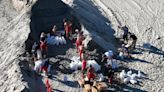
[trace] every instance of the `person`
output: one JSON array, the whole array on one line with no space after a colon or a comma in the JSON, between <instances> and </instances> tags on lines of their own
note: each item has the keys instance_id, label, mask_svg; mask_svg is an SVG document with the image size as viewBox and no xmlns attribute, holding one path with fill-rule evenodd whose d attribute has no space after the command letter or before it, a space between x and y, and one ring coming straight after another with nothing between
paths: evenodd
<instances>
[{"instance_id":1,"label":"person","mask_svg":"<svg viewBox=\"0 0 164 92\"><path fill-rule=\"evenodd\" d=\"M130 58L130 54L128 48L124 45L126 44L122 44L121 48L117 50L119 50L119 56L121 59L125 59L123 58L126 57Z\"/></svg>"},{"instance_id":2,"label":"person","mask_svg":"<svg viewBox=\"0 0 164 92\"><path fill-rule=\"evenodd\" d=\"M128 41L128 34L129 30L127 26L126 25L122 27L120 26L117 27L124 31L123 35L123 39L124 41Z\"/></svg>"},{"instance_id":3,"label":"person","mask_svg":"<svg viewBox=\"0 0 164 92\"><path fill-rule=\"evenodd\" d=\"M107 59L106 55L103 54L102 57L101 61L101 65L104 66L107 61L108 57Z\"/></svg>"},{"instance_id":4,"label":"person","mask_svg":"<svg viewBox=\"0 0 164 92\"><path fill-rule=\"evenodd\" d=\"M90 84L92 86L93 85L93 81L95 78L96 77L94 69L91 64L87 71L87 75L88 81L85 81L85 84Z\"/></svg>"},{"instance_id":5,"label":"person","mask_svg":"<svg viewBox=\"0 0 164 92\"><path fill-rule=\"evenodd\" d=\"M83 75L86 69L87 63L86 59L83 59L82 62L82 69Z\"/></svg>"},{"instance_id":6,"label":"person","mask_svg":"<svg viewBox=\"0 0 164 92\"><path fill-rule=\"evenodd\" d=\"M83 59L83 54L85 53L84 44L83 44L81 45L80 45L78 50L80 58L81 59Z\"/></svg>"},{"instance_id":7,"label":"person","mask_svg":"<svg viewBox=\"0 0 164 92\"><path fill-rule=\"evenodd\" d=\"M131 45L129 47L130 50L136 49L135 48L137 40L137 38L135 34L134 33L130 33L129 31L130 37L133 41Z\"/></svg>"},{"instance_id":8,"label":"person","mask_svg":"<svg viewBox=\"0 0 164 92\"><path fill-rule=\"evenodd\" d=\"M36 56L37 56L37 60L42 59L42 53L40 49L37 49L35 57Z\"/></svg>"},{"instance_id":9,"label":"person","mask_svg":"<svg viewBox=\"0 0 164 92\"><path fill-rule=\"evenodd\" d=\"M47 77L45 81L47 92L52 92L52 88L48 79Z\"/></svg>"},{"instance_id":10,"label":"person","mask_svg":"<svg viewBox=\"0 0 164 92\"><path fill-rule=\"evenodd\" d=\"M83 37L82 32L78 32L78 35L76 41L76 45L77 53L79 50L79 46L82 45Z\"/></svg>"},{"instance_id":11,"label":"person","mask_svg":"<svg viewBox=\"0 0 164 92\"><path fill-rule=\"evenodd\" d=\"M86 59L83 59L82 62L82 78L84 78L85 77L86 69L87 64Z\"/></svg>"},{"instance_id":12,"label":"person","mask_svg":"<svg viewBox=\"0 0 164 92\"><path fill-rule=\"evenodd\" d=\"M64 28L67 40L69 37L70 36L72 35L72 23L70 21L66 21L66 19L64 23Z\"/></svg>"},{"instance_id":13,"label":"person","mask_svg":"<svg viewBox=\"0 0 164 92\"><path fill-rule=\"evenodd\" d=\"M49 59L44 59L43 62L43 66L42 64L41 71L43 71L43 69L48 77L49 70L48 72L48 68L50 64Z\"/></svg>"},{"instance_id":14,"label":"person","mask_svg":"<svg viewBox=\"0 0 164 92\"><path fill-rule=\"evenodd\" d=\"M56 35L57 27L55 24L50 32L50 36L55 36Z\"/></svg>"},{"instance_id":15,"label":"person","mask_svg":"<svg viewBox=\"0 0 164 92\"><path fill-rule=\"evenodd\" d=\"M103 54L107 56L106 57L109 59L107 60L113 60L113 51L112 50L109 50Z\"/></svg>"},{"instance_id":16,"label":"person","mask_svg":"<svg viewBox=\"0 0 164 92\"><path fill-rule=\"evenodd\" d=\"M67 21L65 17L63 20L64 31L66 26L67 25Z\"/></svg>"},{"instance_id":17,"label":"person","mask_svg":"<svg viewBox=\"0 0 164 92\"><path fill-rule=\"evenodd\" d=\"M46 55L47 57L48 47L46 41L40 41L40 47L42 54L42 56Z\"/></svg>"},{"instance_id":18,"label":"person","mask_svg":"<svg viewBox=\"0 0 164 92\"><path fill-rule=\"evenodd\" d=\"M109 70L108 73L108 81L111 85L113 82L114 71L113 70Z\"/></svg>"},{"instance_id":19,"label":"person","mask_svg":"<svg viewBox=\"0 0 164 92\"><path fill-rule=\"evenodd\" d=\"M45 41L47 36L43 31L40 36L40 41Z\"/></svg>"},{"instance_id":20,"label":"person","mask_svg":"<svg viewBox=\"0 0 164 92\"><path fill-rule=\"evenodd\" d=\"M101 70L104 76L105 75L106 76L109 69L111 69L111 66L107 64L108 58L107 59L106 55L102 55L101 65L101 67L102 65Z\"/></svg>"}]
</instances>

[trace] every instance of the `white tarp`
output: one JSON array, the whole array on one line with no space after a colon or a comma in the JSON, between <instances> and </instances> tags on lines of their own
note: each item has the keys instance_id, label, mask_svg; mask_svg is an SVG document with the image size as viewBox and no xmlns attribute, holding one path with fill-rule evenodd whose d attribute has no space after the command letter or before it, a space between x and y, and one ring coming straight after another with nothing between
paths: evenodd
<instances>
[{"instance_id":1,"label":"white tarp","mask_svg":"<svg viewBox=\"0 0 164 92\"><path fill-rule=\"evenodd\" d=\"M48 35L47 38L47 43L51 45L58 45L56 46L66 44L66 41L64 37L62 36L52 36Z\"/></svg>"}]
</instances>

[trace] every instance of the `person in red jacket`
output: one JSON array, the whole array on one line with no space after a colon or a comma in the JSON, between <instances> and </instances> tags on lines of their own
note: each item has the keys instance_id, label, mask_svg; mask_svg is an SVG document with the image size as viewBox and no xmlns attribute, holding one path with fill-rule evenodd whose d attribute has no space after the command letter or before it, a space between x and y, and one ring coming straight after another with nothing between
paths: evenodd
<instances>
[{"instance_id":1,"label":"person in red jacket","mask_svg":"<svg viewBox=\"0 0 164 92\"><path fill-rule=\"evenodd\" d=\"M69 37L70 36L72 35L72 23L69 21L65 21L64 23L64 27L67 40Z\"/></svg>"},{"instance_id":2,"label":"person in red jacket","mask_svg":"<svg viewBox=\"0 0 164 92\"><path fill-rule=\"evenodd\" d=\"M85 59L83 59L82 62L82 71L85 71L86 69L86 67L87 63Z\"/></svg>"},{"instance_id":3,"label":"person in red jacket","mask_svg":"<svg viewBox=\"0 0 164 92\"><path fill-rule=\"evenodd\" d=\"M47 92L52 92L52 88L49 82L48 78L47 77L46 81L45 85L46 83Z\"/></svg>"},{"instance_id":4,"label":"person in red jacket","mask_svg":"<svg viewBox=\"0 0 164 92\"><path fill-rule=\"evenodd\" d=\"M93 81L94 80L96 76L95 75L94 68L92 66L91 64L87 71L87 76L89 80L89 81Z\"/></svg>"},{"instance_id":5,"label":"person in red jacket","mask_svg":"<svg viewBox=\"0 0 164 92\"><path fill-rule=\"evenodd\" d=\"M83 44L81 45L80 45L78 50L80 58L81 59L85 58L83 57L85 53L84 44Z\"/></svg>"},{"instance_id":6,"label":"person in red jacket","mask_svg":"<svg viewBox=\"0 0 164 92\"><path fill-rule=\"evenodd\" d=\"M76 45L77 53L79 50L79 46L82 45L82 41L81 37L78 37L76 40Z\"/></svg>"},{"instance_id":7,"label":"person in red jacket","mask_svg":"<svg viewBox=\"0 0 164 92\"><path fill-rule=\"evenodd\" d=\"M79 49L79 46L82 45L83 37L83 33L81 31L80 33L78 29L75 30L78 32L78 33L76 41L76 48L78 53Z\"/></svg>"},{"instance_id":8,"label":"person in red jacket","mask_svg":"<svg viewBox=\"0 0 164 92\"><path fill-rule=\"evenodd\" d=\"M86 70L87 63L85 58L84 60L83 58L82 63L82 78L84 78Z\"/></svg>"},{"instance_id":9,"label":"person in red jacket","mask_svg":"<svg viewBox=\"0 0 164 92\"><path fill-rule=\"evenodd\" d=\"M40 47L42 54L42 56L47 56L47 53L48 49L46 41L40 41Z\"/></svg>"}]
</instances>

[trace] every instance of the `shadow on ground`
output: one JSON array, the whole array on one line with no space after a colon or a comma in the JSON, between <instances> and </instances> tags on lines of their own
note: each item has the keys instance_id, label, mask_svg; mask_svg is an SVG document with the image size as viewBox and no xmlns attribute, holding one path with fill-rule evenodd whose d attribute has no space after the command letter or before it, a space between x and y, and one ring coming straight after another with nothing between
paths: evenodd
<instances>
[{"instance_id":1,"label":"shadow on ground","mask_svg":"<svg viewBox=\"0 0 164 92\"><path fill-rule=\"evenodd\" d=\"M152 45L147 43L148 44L143 44L143 46L138 46L137 50L141 53L144 52L155 53L153 54L162 55L164 58L164 51L163 51Z\"/></svg>"},{"instance_id":2,"label":"shadow on ground","mask_svg":"<svg viewBox=\"0 0 164 92\"><path fill-rule=\"evenodd\" d=\"M28 38L25 43L25 47L26 51L30 53L32 48L33 43L35 42L39 43L40 36L41 32L43 32L47 33L51 31L54 25L58 26L57 27L57 31L59 31L64 30L63 21L64 17L65 18L68 20L72 21L73 25L73 29L77 29L75 28L81 29L81 28L80 24L78 20L75 16L71 14L72 9L61 1L62 0L47 0L49 1L42 0L38 0L32 7L31 12L31 16L30 29L31 31ZM54 54L52 53L59 54L66 54L62 52L66 52L67 49L73 47L71 43L70 45L69 41L68 44L65 46L61 46L58 48L59 46L50 46L49 52L50 57L54 56Z\"/></svg>"},{"instance_id":3,"label":"shadow on ground","mask_svg":"<svg viewBox=\"0 0 164 92\"><path fill-rule=\"evenodd\" d=\"M115 36L114 37L115 32L111 25L110 19L109 21L106 17L103 16L101 10L100 12L99 7L95 6L92 1L86 0L74 0L75 7L73 8L75 12L74 14L78 17L81 23L87 30L92 36L92 38L95 40L92 42L88 44L90 44L88 48L89 49L93 50L94 49L98 49L103 52L106 51L101 47L99 46L108 47L108 49L112 49L115 52L117 48L117 47L121 46L119 44L119 42L117 42ZM109 43L108 45L110 46L108 46L103 43L105 43L104 41L108 42Z\"/></svg>"},{"instance_id":4,"label":"shadow on ground","mask_svg":"<svg viewBox=\"0 0 164 92\"><path fill-rule=\"evenodd\" d=\"M21 58L19 64L21 71L22 75L23 74L22 78L23 76L23 80L21 81L26 81L28 84L28 88L26 88L22 91L25 92L35 92L33 91L38 92L46 92L46 88L44 82L42 81L42 77L37 75L36 74L31 68L30 70L30 66L27 65L29 65L27 60L22 60Z\"/></svg>"}]
</instances>

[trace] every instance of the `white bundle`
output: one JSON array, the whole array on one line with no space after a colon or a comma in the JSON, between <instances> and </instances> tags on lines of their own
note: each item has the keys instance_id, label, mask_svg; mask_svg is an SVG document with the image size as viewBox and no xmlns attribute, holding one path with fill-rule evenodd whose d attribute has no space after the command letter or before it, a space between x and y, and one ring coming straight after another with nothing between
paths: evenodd
<instances>
[{"instance_id":1,"label":"white bundle","mask_svg":"<svg viewBox=\"0 0 164 92\"><path fill-rule=\"evenodd\" d=\"M58 41L59 39L59 44L63 45L63 41L61 37L57 37L59 38Z\"/></svg>"},{"instance_id":2,"label":"white bundle","mask_svg":"<svg viewBox=\"0 0 164 92\"><path fill-rule=\"evenodd\" d=\"M127 76L129 76L129 78L132 74L132 71L131 70L127 72Z\"/></svg>"},{"instance_id":3,"label":"white bundle","mask_svg":"<svg viewBox=\"0 0 164 92\"><path fill-rule=\"evenodd\" d=\"M46 40L49 45L50 43L50 35L48 33L47 36Z\"/></svg>"},{"instance_id":4,"label":"white bundle","mask_svg":"<svg viewBox=\"0 0 164 92\"><path fill-rule=\"evenodd\" d=\"M59 44L59 37L57 35L55 38L56 45L58 46Z\"/></svg>"},{"instance_id":5,"label":"white bundle","mask_svg":"<svg viewBox=\"0 0 164 92\"><path fill-rule=\"evenodd\" d=\"M104 81L104 77L103 74L99 74L99 81Z\"/></svg>"},{"instance_id":6,"label":"white bundle","mask_svg":"<svg viewBox=\"0 0 164 92\"><path fill-rule=\"evenodd\" d=\"M78 70L78 67L79 69L82 65L82 63L80 62L74 62L74 61L70 63L70 66L71 70Z\"/></svg>"},{"instance_id":7,"label":"white bundle","mask_svg":"<svg viewBox=\"0 0 164 92\"><path fill-rule=\"evenodd\" d=\"M82 65L82 62L80 61L80 57L74 57L76 56L72 57L71 61L72 59L72 62L70 64L70 68L73 70L78 70L78 67L79 69Z\"/></svg>"},{"instance_id":8,"label":"white bundle","mask_svg":"<svg viewBox=\"0 0 164 92\"><path fill-rule=\"evenodd\" d=\"M124 78L124 82L125 84L129 82L130 81L130 77L126 77L128 78Z\"/></svg>"},{"instance_id":9,"label":"white bundle","mask_svg":"<svg viewBox=\"0 0 164 92\"><path fill-rule=\"evenodd\" d=\"M122 79L122 80L126 77L127 77L125 70L122 70L121 74L120 72L120 79Z\"/></svg>"},{"instance_id":10,"label":"white bundle","mask_svg":"<svg viewBox=\"0 0 164 92\"><path fill-rule=\"evenodd\" d=\"M119 52L119 57L122 59L124 59L124 55L123 52Z\"/></svg>"},{"instance_id":11,"label":"white bundle","mask_svg":"<svg viewBox=\"0 0 164 92\"><path fill-rule=\"evenodd\" d=\"M141 71L138 71L137 77L140 78L144 78L146 76L142 74Z\"/></svg>"},{"instance_id":12,"label":"white bundle","mask_svg":"<svg viewBox=\"0 0 164 92\"><path fill-rule=\"evenodd\" d=\"M35 63L34 70L38 72L42 65L42 60L37 60L39 61L35 61Z\"/></svg>"},{"instance_id":13,"label":"white bundle","mask_svg":"<svg viewBox=\"0 0 164 92\"><path fill-rule=\"evenodd\" d=\"M38 48L37 53L37 59L41 59L42 57L41 49L40 51Z\"/></svg>"},{"instance_id":14,"label":"white bundle","mask_svg":"<svg viewBox=\"0 0 164 92\"><path fill-rule=\"evenodd\" d=\"M46 40L47 42L47 44L51 44L51 40L49 36L48 36Z\"/></svg>"},{"instance_id":15,"label":"white bundle","mask_svg":"<svg viewBox=\"0 0 164 92\"><path fill-rule=\"evenodd\" d=\"M92 65L92 66L95 70L96 71L100 70L101 67L100 66L95 60L88 60L87 63L87 65Z\"/></svg>"},{"instance_id":16,"label":"white bundle","mask_svg":"<svg viewBox=\"0 0 164 92\"><path fill-rule=\"evenodd\" d=\"M55 45L56 44L56 40L54 36L48 36L47 39L47 43L51 45Z\"/></svg>"},{"instance_id":17,"label":"white bundle","mask_svg":"<svg viewBox=\"0 0 164 92\"><path fill-rule=\"evenodd\" d=\"M48 35L46 41L47 39L47 43L51 45L57 45L58 46L59 44L63 45L61 44L66 44L66 41L64 37L62 35L61 37L57 36L52 36Z\"/></svg>"},{"instance_id":18,"label":"white bundle","mask_svg":"<svg viewBox=\"0 0 164 92\"><path fill-rule=\"evenodd\" d=\"M71 62L70 65L71 70L77 70L77 66L75 62Z\"/></svg>"},{"instance_id":19,"label":"white bundle","mask_svg":"<svg viewBox=\"0 0 164 92\"><path fill-rule=\"evenodd\" d=\"M62 35L63 44L66 44L67 43L64 37Z\"/></svg>"},{"instance_id":20,"label":"white bundle","mask_svg":"<svg viewBox=\"0 0 164 92\"><path fill-rule=\"evenodd\" d=\"M135 73L130 76L131 78L131 79L135 80L137 78L137 74Z\"/></svg>"},{"instance_id":21,"label":"white bundle","mask_svg":"<svg viewBox=\"0 0 164 92\"><path fill-rule=\"evenodd\" d=\"M73 61L80 61L80 57L74 56L70 59Z\"/></svg>"},{"instance_id":22,"label":"white bundle","mask_svg":"<svg viewBox=\"0 0 164 92\"><path fill-rule=\"evenodd\" d=\"M52 45L56 45L57 41L56 42L56 37L55 36L51 36L52 42L51 41Z\"/></svg>"},{"instance_id":23,"label":"white bundle","mask_svg":"<svg viewBox=\"0 0 164 92\"><path fill-rule=\"evenodd\" d=\"M109 65L113 66L113 61L111 60L107 60L107 65Z\"/></svg>"},{"instance_id":24,"label":"white bundle","mask_svg":"<svg viewBox=\"0 0 164 92\"><path fill-rule=\"evenodd\" d=\"M131 78L130 83L134 85L135 83L136 85L137 81L133 79L132 80Z\"/></svg>"},{"instance_id":25,"label":"white bundle","mask_svg":"<svg viewBox=\"0 0 164 92\"><path fill-rule=\"evenodd\" d=\"M143 78L143 74L141 74L141 71L138 71L138 74L134 73L133 75L131 70L127 72L127 75L125 71L126 70L122 70L121 74L120 72L120 78L125 82L123 83L128 83L129 82L134 85L135 84L138 82L137 79L137 78L141 78L141 75Z\"/></svg>"}]
</instances>

